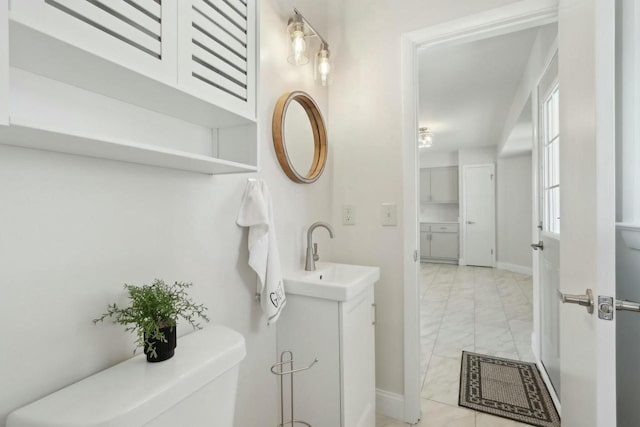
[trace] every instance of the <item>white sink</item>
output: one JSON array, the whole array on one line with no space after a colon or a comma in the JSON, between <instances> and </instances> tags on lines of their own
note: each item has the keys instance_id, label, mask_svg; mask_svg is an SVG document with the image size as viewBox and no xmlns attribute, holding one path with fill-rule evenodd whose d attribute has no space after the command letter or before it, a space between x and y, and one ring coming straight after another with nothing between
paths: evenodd
<instances>
[{"instance_id":1,"label":"white sink","mask_svg":"<svg viewBox=\"0 0 640 427\"><path fill-rule=\"evenodd\" d=\"M284 274L285 291L289 294L298 295L341 301L346 301L360 294L379 279L380 275L379 267L362 266L346 264L317 262L315 271L308 271L300 270Z\"/></svg>"}]
</instances>

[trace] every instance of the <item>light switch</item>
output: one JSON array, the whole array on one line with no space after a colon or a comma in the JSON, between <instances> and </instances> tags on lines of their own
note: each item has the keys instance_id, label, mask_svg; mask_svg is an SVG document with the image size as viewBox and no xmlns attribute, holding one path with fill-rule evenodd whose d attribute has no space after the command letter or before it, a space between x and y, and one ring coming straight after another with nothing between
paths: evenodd
<instances>
[{"instance_id":1,"label":"light switch","mask_svg":"<svg viewBox=\"0 0 640 427\"><path fill-rule=\"evenodd\" d=\"M395 203L382 203L381 210L381 222L383 226L397 226L397 207Z\"/></svg>"}]
</instances>

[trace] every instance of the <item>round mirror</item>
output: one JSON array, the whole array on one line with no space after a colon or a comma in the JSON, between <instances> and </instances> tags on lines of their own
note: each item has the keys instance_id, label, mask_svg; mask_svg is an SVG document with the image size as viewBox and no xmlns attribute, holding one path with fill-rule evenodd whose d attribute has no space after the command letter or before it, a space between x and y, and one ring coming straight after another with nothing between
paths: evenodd
<instances>
[{"instance_id":1,"label":"round mirror","mask_svg":"<svg viewBox=\"0 0 640 427\"><path fill-rule=\"evenodd\" d=\"M278 101L274 112L272 129L274 145L278 160L285 174L296 183L311 183L316 181L324 170L327 154L326 130L322 116L316 103L308 94L300 91L283 94Z\"/></svg>"}]
</instances>

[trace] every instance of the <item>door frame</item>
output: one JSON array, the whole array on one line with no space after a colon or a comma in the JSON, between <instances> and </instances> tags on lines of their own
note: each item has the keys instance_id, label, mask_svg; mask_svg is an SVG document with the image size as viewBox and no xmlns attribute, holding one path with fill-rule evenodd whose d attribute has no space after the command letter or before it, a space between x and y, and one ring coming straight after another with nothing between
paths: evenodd
<instances>
[{"instance_id":1,"label":"door frame","mask_svg":"<svg viewBox=\"0 0 640 427\"><path fill-rule=\"evenodd\" d=\"M419 245L419 156L417 142L418 135L418 50L432 47L461 44L515 32L555 22L558 20L558 5L556 0L522 0L522 1L407 33L401 35L401 72L403 172L403 199L404 319L404 395L389 415L399 418L402 413L404 422L415 423L420 419L420 394L421 390L420 367Z\"/></svg>"},{"instance_id":2,"label":"door frame","mask_svg":"<svg viewBox=\"0 0 640 427\"><path fill-rule=\"evenodd\" d=\"M493 238L492 242L493 250L491 266L489 267L495 268L496 266L497 253L496 242L496 232L497 226L496 222L497 218L496 211L496 185L497 181L496 176L496 163L486 163L484 164L474 164L462 165L460 172L461 180L458 181L461 189L461 197L460 204L461 208L460 219L461 223L460 246L462 248L460 258L460 265L468 265L467 259L467 216L466 187L463 183L465 179L465 173L469 168L486 167L490 167L493 175L493 196L492 211L493 221L492 234Z\"/></svg>"}]
</instances>

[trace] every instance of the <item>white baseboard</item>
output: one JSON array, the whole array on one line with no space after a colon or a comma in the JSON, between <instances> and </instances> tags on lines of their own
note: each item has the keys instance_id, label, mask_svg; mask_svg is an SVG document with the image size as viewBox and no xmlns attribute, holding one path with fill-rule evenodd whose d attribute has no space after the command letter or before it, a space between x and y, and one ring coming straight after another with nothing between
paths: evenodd
<instances>
[{"instance_id":1,"label":"white baseboard","mask_svg":"<svg viewBox=\"0 0 640 427\"><path fill-rule=\"evenodd\" d=\"M386 416L399 420L404 420L404 396L384 390L376 389L376 412Z\"/></svg>"},{"instance_id":2,"label":"white baseboard","mask_svg":"<svg viewBox=\"0 0 640 427\"><path fill-rule=\"evenodd\" d=\"M509 271L521 274L532 275L532 268L530 267L523 266L509 263L501 262L497 262L497 268L500 269Z\"/></svg>"},{"instance_id":3,"label":"white baseboard","mask_svg":"<svg viewBox=\"0 0 640 427\"><path fill-rule=\"evenodd\" d=\"M465 260L463 259L465 258L460 258L459 261L459 265L461 266L465 266L466 264Z\"/></svg>"}]
</instances>

